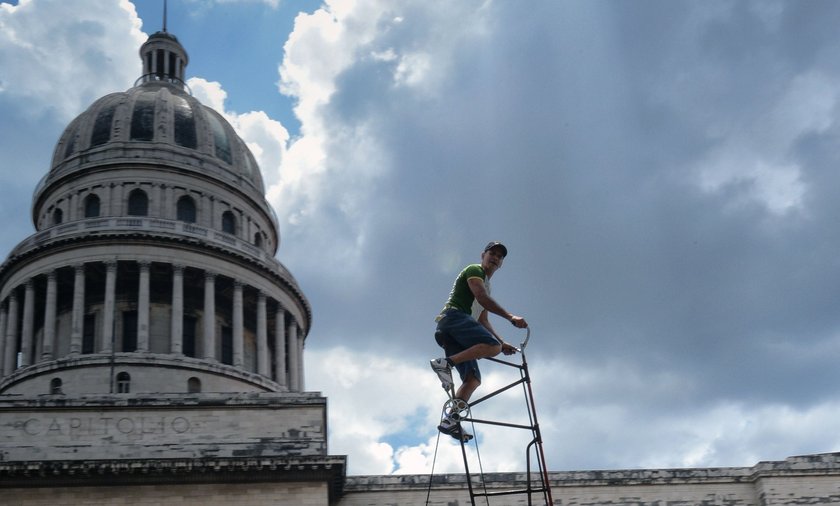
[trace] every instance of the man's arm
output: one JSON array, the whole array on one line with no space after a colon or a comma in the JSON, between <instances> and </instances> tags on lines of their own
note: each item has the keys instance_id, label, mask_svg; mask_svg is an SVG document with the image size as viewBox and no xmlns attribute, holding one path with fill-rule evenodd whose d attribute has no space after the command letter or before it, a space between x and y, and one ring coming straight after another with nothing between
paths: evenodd
<instances>
[{"instance_id":1,"label":"man's arm","mask_svg":"<svg viewBox=\"0 0 840 506\"><path fill-rule=\"evenodd\" d=\"M482 310L480 314L478 319L479 323L487 329L499 342L502 346L502 352L506 355L510 355L516 352L518 350L515 347L505 342L503 338L498 334L492 326L489 320L487 310Z\"/></svg>"},{"instance_id":2,"label":"man's arm","mask_svg":"<svg viewBox=\"0 0 840 506\"><path fill-rule=\"evenodd\" d=\"M468 285L475 298L485 310L496 314L509 321L518 328L527 328L527 323L522 317L514 315L503 308L488 294L482 279L478 277L472 277L467 280Z\"/></svg>"}]
</instances>

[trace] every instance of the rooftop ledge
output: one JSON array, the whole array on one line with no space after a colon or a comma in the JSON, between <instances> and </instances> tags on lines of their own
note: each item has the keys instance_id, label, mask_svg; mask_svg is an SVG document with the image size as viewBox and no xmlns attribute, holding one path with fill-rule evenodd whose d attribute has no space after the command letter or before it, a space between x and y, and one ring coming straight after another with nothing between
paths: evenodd
<instances>
[{"instance_id":1,"label":"rooftop ledge","mask_svg":"<svg viewBox=\"0 0 840 506\"><path fill-rule=\"evenodd\" d=\"M61 370L84 367L109 367L113 362L123 366L161 367L193 370L226 377L246 383L269 392L279 392L284 389L270 378L229 365L181 355L161 354L145 352L118 352L112 357L111 353L77 354L38 363L18 369L0 380L0 404L12 396L4 396L2 392L18 383L43 374L51 374ZM64 395L49 395L52 397L64 399ZM72 397L66 397L68 403Z\"/></svg>"}]
</instances>

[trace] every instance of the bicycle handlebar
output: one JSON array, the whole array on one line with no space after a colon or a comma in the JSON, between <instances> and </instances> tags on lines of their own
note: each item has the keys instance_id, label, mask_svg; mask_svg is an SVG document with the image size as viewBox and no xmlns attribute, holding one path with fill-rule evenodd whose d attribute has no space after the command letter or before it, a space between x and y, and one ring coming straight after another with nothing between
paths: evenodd
<instances>
[{"instance_id":1,"label":"bicycle handlebar","mask_svg":"<svg viewBox=\"0 0 840 506\"><path fill-rule=\"evenodd\" d=\"M522 352L526 347L529 341L530 337L530 327L526 327L526 335L525 340L521 343L519 348L516 349L516 351L522 353Z\"/></svg>"}]
</instances>

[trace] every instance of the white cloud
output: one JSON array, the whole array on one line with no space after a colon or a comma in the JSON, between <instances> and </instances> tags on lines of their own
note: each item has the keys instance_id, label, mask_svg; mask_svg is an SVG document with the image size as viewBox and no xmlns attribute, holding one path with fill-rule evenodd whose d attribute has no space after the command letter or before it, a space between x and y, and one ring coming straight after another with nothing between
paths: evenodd
<instances>
[{"instance_id":1,"label":"white cloud","mask_svg":"<svg viewBox=\"0 0 840 506\"><path fill-rule=\"evenodd\" d=\"M280 168L286 154L289 133L281 123L271 118L263 111L252 111L243 113L227 110L225 102L227 98L227 93L219 82L211 82L199 77L193 77L187 81L194 97L203 104L216 110L230 123L252 152L262 172L266 187L276 182L280 176Z\"/></svg>"},{"instance_id":2,"label":"white cloud","mask_svg":"<svg viewBox=\"0 0 840 506\"><path fill-rule=\"evenodd\" d=\"M718 192L742 185L746 188L735 193L741 197L733 197L733 203L739 205L760 203L773 213L781 215L789 211L801 209L805 186L801 180L799 166L794 164L764 162L757 152L738 153L739 146L728 146L711 155L709 160L701 161L699 173L700 185L707 192Z\"/></svg>"},{"instance_id":3,"label":"white cloud","mask_svg":"<svg viewBox=\"0 0 840 506\"><path fill-rule=\"evenodd\" d=\"M20 103L21 109L27 114L37 116L49 110L56 110L60 121L67 122L98 98L108 93L128 89L140 74L140 62L136 52L138 47L146 38L140 29L141 23L131 3L126 0L118 2L77 1L69 2L57 0L45 1L22 0L18 5L0 4L0 59L2 66L0 73L0 99L4 95Z\"/></svg>"},{"instance_id":4,"label":"white cloud","mask_svg":"<svg viewBox=\"0 0 840 506\"><path fill-rule=\"evenodd\" d=\"M794 76L765 113L747 118L745 123L717 125L715 135L723 139L720 146L709 154L708 158L700 162L698 168L701 187L710 192L724 191L742 185L744 189L736 193L736 204L755 202L762 204L770 211L780 215L792 210L805 210L803 200L807 187L801 176L801 167L794 161L797 142L809 135L824 133L834 125L838 95L836 84L827 75L812 73Z\"/></svg>"},{"instance_id":5,"label":"white cloud","mask_svg":"<svg viewBox=\"0 0 840 506\"><path fill-rule=\"evenodd\" d=\"M802 411L783 404L748 405L722 400L707 406L687 406L679 412L654 414L656 399L692 395L675 377L634 378L621 364L605 364L603 370L591 370L568 363L533 363L531 369L537 410L549 469L706 467L754 465L759 460L781 459L799 453L840 450L840 436L827 443L821 435L830 433L840 410L840 402L827 402ZM434 464L435 473L463 472L463 461L458 443L445 436L438 439L434 429L445 397L431 371L387 356L372 363L369 353L340 348L307 352L307 384L328 396L330 419L330 452L350 455L349 474L429 474ZM489 472L521 471L525 469L525 450L532 437L529 430L480 423L466 427L477 434L481 463L472 442L468 447L469 466ZM528 426L530 422L523 390L519 385L473 407L472 418ZM502 366L484 361L485 381L472 401L518 380L518 374ZM395 446L386 442L403 433L402 444ZM618 398L609 392L619 389ZM636 399L628 404L619 399Z\"/></svg>"},{"instance_id":6,"label":"white cloud","mask_svg":"<svg viewBox=\"0 0 840 506\"><path fill-rule=\"evenodd\" d=\"M211 82L199 77L191 77L187 82L191 90L193 96L203 104L215 110L221 114L226 114L224 101L227 99L227 93L222 87L221 83L217 82Z\"/></svg>"},{"instance_id":7,"label":"white cloud","mask_svg":"<svg viewBox=\"0 0 840 506\"><path fill-rule=\"evenodd\" d=\"M278 177L268 190L268 198L275 208L287 239L293 239L297 251L306 251L305 255L292 253L298 260L298 269L317 269L333 251L340 251L355 268L335 273L344 278L339 285L367 283L375 272L362 259L380 244L382 221L394 220L392 225L398 227L404 207L386 188L405 168L397 165L392 147L383 145L382 128L397 129L387 111L394 98L380 95L407 90L405 106L416 107L418 102L432 100L441 84L445 83L455 48L466 40L485 35L484 20L476 6L451 7L438 11L421 2L331 1L313 13L297 15L294 29L284 47L284 57L280 70L280 90L296 100L295 112L301 123L300 136L291 140ZM381 85L373 82L357 85L356 74L363 80L384 76ZM320 235L309 234L310 230L320 230ZM349 118L357 107L361 113Z\"/></svg>"},{"instance_id":8,"label":"white cloud","mask_svg":"<svg viewBox=\"0 0 840 506\"><path fill-rule=\"evenodd\" d=\"M416 85L423 82L431 68L432 64L430 55L420 52L416 53L403 55L400 59L399 64L395 70L394 78L397 84Z\"/></svg>"},{"instance_id":9,"label":"white cloud","mask_svg":"<svg viewBox=\"0 0 840 506\"><path fill-rule=\"evenodd\" d=\"M438 441L437 426L443 406L447 398L431 369L417 367L417 361L381 356L374 360L369 352L352 350L343 346L324 350L316 349L307 351L307 387L321 392L328 398L330 422L330 453L350 455L348 474L430 473L434 462L436 472L457 472L463 469L460 447L451 437L442 435ZM488 434L486 441L480 440L482 454L487 453L491 460L485 461L486 471L508 469L522 463L522 455L517 455L517 450L505 451L505 458L496 458L498 451L494 451L493 446L507 449L508 445L497 445L503 439L491 437L495 432L491 429L479 432L480 439ZM475 459L474 446L470 450L471 457ZM386 441L399 441L393 445ZM436 445L438 457L434 458Z\"/></svg>"}]
</instances>

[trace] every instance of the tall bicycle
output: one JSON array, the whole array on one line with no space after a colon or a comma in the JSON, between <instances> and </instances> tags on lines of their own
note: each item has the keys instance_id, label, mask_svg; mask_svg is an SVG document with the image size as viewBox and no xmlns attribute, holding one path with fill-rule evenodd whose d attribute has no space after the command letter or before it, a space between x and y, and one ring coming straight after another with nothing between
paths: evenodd
<instances>
[{"instance_id":1,"label":"tall bicycle","mask_svg":"<svg viewBox=\"0 0 840 506\"><path fill-rule=\"evenodd\" d=\"M486 359L517 370L521 378L474 401L468 403L454 397L453 392L442 408L444 412L456 412L462 423L483 424L530 431L532 440L526 445L526 471L524 488L488 491L485 482L476 438L476 449L480 471L480 487L473 483L473 477L470 472L467 450L468 440L461 439L460 443L464 464L471 503L475 506L477 497L484 497L488 505L490 497L498 496L527 495L527 505L532 506L535 497L541 496L545 506L553 504L542 439L539 426L525 351L530 338L530 328L528 328L525 339L517 350L521 357L521 364L495 358ZM521 424L473 418L471 413L473 407L515 387L522 384L528 415L529 424ZM431 491L432 477L429 478L429 488ZM532 470L533 465L536 469Z\"/></svg>"}]
</instances>

